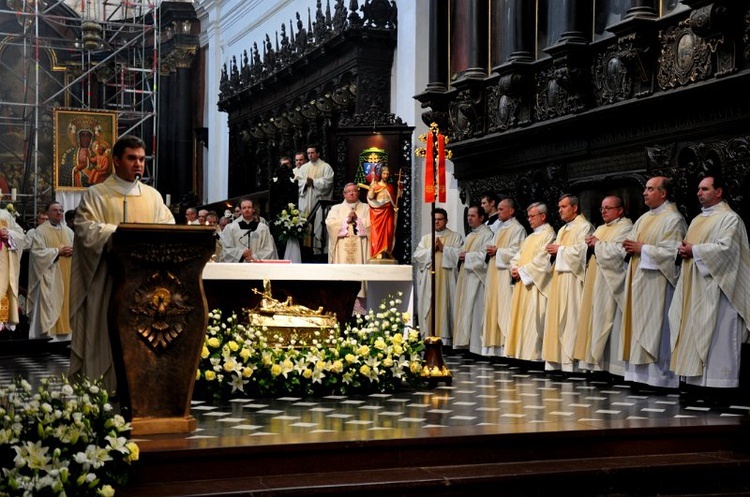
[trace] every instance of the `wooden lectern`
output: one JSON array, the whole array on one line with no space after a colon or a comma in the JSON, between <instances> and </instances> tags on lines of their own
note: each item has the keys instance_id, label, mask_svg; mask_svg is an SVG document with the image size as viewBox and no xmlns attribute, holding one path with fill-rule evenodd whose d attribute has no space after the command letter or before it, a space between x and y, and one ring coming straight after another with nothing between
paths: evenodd
<instances>
[{"instance_id":1,"label":"wooden lectern","mask_svg":"<svg viewBox=\"0 0 750 497\"><path fill-rule=\"evenodd\" d=\"M133 435L189 432L196 429L196 421L190 414L190 403L207 324L208 311L202 280L203 268L215 250L215 227L150 224L120 224L113 235L110 265L114 281L108 316L113 357L122 404L130 409Z\"/></svg>"}]
</instances>

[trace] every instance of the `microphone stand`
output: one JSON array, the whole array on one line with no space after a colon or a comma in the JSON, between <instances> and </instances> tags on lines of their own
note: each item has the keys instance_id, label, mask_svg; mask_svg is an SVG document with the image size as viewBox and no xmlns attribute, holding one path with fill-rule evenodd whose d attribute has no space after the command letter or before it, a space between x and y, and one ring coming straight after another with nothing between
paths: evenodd
<instances>
[{"instance_id":1,"label":"microphone stand","mask_svg":"<svg viewBox=\"0 0 750 497\"><path fill-rule=\"evenodd\" d=\"M123 202L123 223L127 223L127 196L141 179L141 175L136 173L135 179L128 189L126 191L124 195Z\"/></svg>"}]
</instances>

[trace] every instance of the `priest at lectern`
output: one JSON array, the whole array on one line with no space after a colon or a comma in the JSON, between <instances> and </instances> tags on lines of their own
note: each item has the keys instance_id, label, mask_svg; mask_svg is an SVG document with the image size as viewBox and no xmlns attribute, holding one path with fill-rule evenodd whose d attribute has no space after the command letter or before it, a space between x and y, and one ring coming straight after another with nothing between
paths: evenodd
<instances>
[{"instance_id":1,"label":"priest at lectern","mask_svg":"<svg viewBox=\"0 0 750 497\"><path fill-rule=\"evenodd\" d=\"M140 182L145 166L145 143L140 138L126 134L117 141L112 150L115 172L102 183L89 187L83 196L76 213L75 222L74 256L72 262L71 294L70 309L73 332L71 350L70 376L83 375L92 379L103 377L104 386L114 395L116 388L116 378L113 364L107 317L112 284L107 259L111 237L120 223L147 223L174 224L174 218L157 190Z\"/></svg>"}]
</instances>

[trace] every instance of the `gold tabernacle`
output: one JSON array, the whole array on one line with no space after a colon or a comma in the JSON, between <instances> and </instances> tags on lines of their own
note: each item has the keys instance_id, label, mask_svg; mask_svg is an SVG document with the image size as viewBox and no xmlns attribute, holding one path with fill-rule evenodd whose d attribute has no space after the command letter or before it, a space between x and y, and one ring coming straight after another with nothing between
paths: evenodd
<instances>
[{"instance_id":1,"label":"gold tabernacle","mask_svg":"<svg viewBox=\"0 0 750 497\"><path fill-rule=\"evenodd\" d=\"M314 345L322 345L329 339L336 339L338 335L338 323L334 313L326 313L322 307L315 310L299 305L293 304L291 295L284 303L273 298L270 281L265 279L263 292L253 289L254 293L261 295L261 303L253 309L244 309L249 325L263 332L269 345L274 345L282 347L308 347Z\"/></svg>"}]
</instances>

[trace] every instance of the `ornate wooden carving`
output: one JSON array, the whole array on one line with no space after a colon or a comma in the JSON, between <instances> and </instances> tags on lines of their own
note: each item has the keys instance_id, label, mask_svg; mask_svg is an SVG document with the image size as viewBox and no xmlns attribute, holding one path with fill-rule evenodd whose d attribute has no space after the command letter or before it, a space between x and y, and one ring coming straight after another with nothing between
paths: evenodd
<instances>
[{"instance_id":1,"label":"ornate wooden carving","mask_svg":"<svg viewBox=\"0 0 750 497\"><path fill-rule=\"evenodd\" d=\"M110 331L113 360L123 395L123 402L131 408L134 433L163 433L191 431L196 423L190 415L190 401L198 362L207 324L207 308L201 277L203 267L215 250L214 231L208 227L137 224L124 224L114 232L111 269L114 276L112 296L110 302Z\"/></svg>"}]
</instances>

